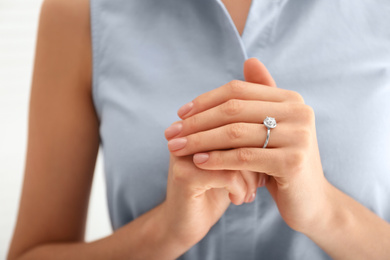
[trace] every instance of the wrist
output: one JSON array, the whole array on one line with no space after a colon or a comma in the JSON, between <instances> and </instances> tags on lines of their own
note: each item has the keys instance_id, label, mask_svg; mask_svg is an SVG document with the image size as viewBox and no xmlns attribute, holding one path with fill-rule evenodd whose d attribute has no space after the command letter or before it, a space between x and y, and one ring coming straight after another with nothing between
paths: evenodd
<instances>
[{"instance_id":1,"label":"wrist","mask_svg":"<svg viewBox=\"0 0 390 260\"><path fill-rule=\"evenodd\" d=\"M172 218L171 213L172 211L168 210L168 206L166 200L163 203L159 205L154 220L154 226L156 231L157 229L159 234L156 238L159 244L164 244L166 250L175 252L177 258L188 250L199 241L192 236L186 235L180 235L185 233L185 228L181 227L180 223L179 223Z\"/></svg>"},{"instance_id":2,"label":"wrist","mask_svg":"<svg viewBox=\"0 0 390 260\"><path fill-rule=\"evenodd\" d=\"M349 204L345 202L345 194L344 194L331 184L329 182L325 185L323 201L318 204L322 206L320 206L315 219L301 232L309 237L315 240L323 236L327 233L332 232L337 232L337 230L342 230L341 227L345 227L353 224L353 216L347 205Z\"/></svg>"},{"instance_id":3,"label":"wrist","mask_svg":"<svg viewBox=\"0 0 390 260\"><path fill-rule=\"evenodd\" d=\"M328 206L325 209L321 217L317 219L317 224L306 230L304 233L329 255L333 259L387 259L389 252L387 245L389 244L390 225L361 204L338 189L330 185L327 202Z\"/></svg>"}]
</instances>

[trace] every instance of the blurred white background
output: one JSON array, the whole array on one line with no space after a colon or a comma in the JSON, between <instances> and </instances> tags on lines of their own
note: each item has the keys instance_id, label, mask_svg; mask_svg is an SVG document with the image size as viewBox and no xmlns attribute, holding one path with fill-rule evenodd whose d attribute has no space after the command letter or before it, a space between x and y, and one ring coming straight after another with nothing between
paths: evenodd
<instances>
[{"instance_id":1,"label":"blurred white background","mask_svg":"<svg viewBox=\"0 0 390 260\"><path fill-rule=\"evenodd\" d=\"M5 259L11 237L15 223L20 196L24 168L27 137L28 107L31 81L33 69L33 63L38 22L40 7L42 0L0 0L0 259ZM88 241L103 237L111 233L111 229L108 218L104 179L102 169L102 160L99 154L94 180L90 204L86 237Z\"/></svg>"}]
</instances>

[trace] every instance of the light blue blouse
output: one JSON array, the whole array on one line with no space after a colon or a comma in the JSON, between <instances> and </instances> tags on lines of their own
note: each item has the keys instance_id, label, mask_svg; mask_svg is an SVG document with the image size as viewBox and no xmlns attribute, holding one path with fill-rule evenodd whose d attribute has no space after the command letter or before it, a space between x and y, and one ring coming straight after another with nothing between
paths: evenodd
<instances>
[{"instance_id":1,"label":"light blue blouse","mask_svg":"<svg viewBox=\"0 0 390 260\"><path fill-rule=\"evenodd\" d=\"M103 149L109 211L113 228L119 228L162 202L165 197L169 154L163 131L178 118L176 113L179 108L199 95L235 79L243 80L243 62L249 57L256 57L265 64L275 79L278 87L298 91L315 111L317 135L324 173L330 182L389 222L390 219L390 0L356 0L350 1L314 0L253 0L242 38L238 33L224 5L218 0L145 0L139 1L91 0L91 12L93 55L93 99L100 121L101 145ZM282 219L274 202L265 188L260 188L255 202L238 206L232 205L204 238L179 259L201 259L280 259L313 260L329 258L320 248L304 235L289 228Z\"/></svg>"}]
</instances>

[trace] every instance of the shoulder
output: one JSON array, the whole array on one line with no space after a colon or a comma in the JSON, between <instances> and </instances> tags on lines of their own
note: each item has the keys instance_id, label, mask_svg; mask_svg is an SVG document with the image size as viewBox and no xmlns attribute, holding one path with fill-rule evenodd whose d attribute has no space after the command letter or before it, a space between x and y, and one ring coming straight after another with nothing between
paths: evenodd
<instances>
[{"instance_id":1,"label":"shoulder","mask_svg":"<svg viewBox=\"0 0 390 260\"><path fill-rule=\"evenodd\" d=\"M91 40L89 0L44 0L41 7L39 26L38 39L37 43L40 47L37 51L37 56L39 51L44 51L44 53L40 53L43 58L55 62L60 62L61 65L56 64L55 68L67 71L70 71L82 76L84 81L89 84L91 76Z\"/></svg>"},{"instance_id":2,"label":"shoulder","mask_svg":"<svg viewBox=\"0 0 390 260\"><path fill-rule=\"evenodd\" d=\"M51 29L60 33L66 34L70 31L73 33L89 33L90 23L89 18L90 14L89 7L89 0L44 0L41 7L40 26L43 26L44 28ZM56 31L59 29L63 29L65 31Z\"/></svg>"},{"instance_id":3,"label":"shoulder","mask_svg":"<svg viewBox=\"0 0 390 260\"><path fill-rule=\"evenodd\" d=\"M43 0L41 8L41 18L45 18L52 19L51 22L62 22L66 24L71 25L77 23L84 22L85 27L86 26L85 22L87 22L89 15L89 0ZM83 25L82 23L78 25Z\"/></svg>"}]
</instances>

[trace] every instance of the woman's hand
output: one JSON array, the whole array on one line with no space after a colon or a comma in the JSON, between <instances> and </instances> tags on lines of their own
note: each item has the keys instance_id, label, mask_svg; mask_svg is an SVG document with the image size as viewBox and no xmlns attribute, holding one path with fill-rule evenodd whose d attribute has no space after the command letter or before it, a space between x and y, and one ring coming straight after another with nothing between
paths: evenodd
<instances>
[{"instance_id":1,"label":"woman's hand","mask_svg":"<svg viewBox=\"0 0 390 260\"><path fill-rule=\"evenodd\" d=\"M194 154L193 161L197 167L207 170L229 170L258 172L267 173L266 186L276 202L282 216L288 225L295 230L302 231L317 221L327 208L327 195L330 185L324 177L317 142L315 124L315 117L312 108L304 104L303 98L297 92L242 81L234 80L223 86L201 95L180 109L178 113L183 120L175 124L170 128L180 129L176 136L167 143L172 154L176 156L186 156ZM261 148L265 141L267 128L261 123L267 116L274 117L277 122L277 127L271 130L270 139L266 149Z\"/></svg>"},{"instance_id":2,"label":"woman's hand","mask_svg":"<svg viewBox=\"0 0 390 260\"><path fill-rule=\"evenodd\" d=\"M276 87L275 82L264 65L255 58L251 58L246 61L244 65L244 72L246 81L260 84L272 87ZM257 193L257 188L265 185L265 181L266 177L264 173L260 173L246 170L239 170L244 179L246 183L247 187L247 193L245 197L245 203L250 203L254 201ZM165 135L168 141L180 133L183 124L174 124L165 131ZM178 113L179 115L192 107L187 106L182 107ZM189 104L190 106L193 104ZM172 149L172 143L171 146Z\"/></svg>"},{"instance_id":3,"label":"woman's hand","mask_svg":"<svg viewBox=\"0 0 390 260\"><path fill-rule=\"evenodd\" d=\"M231 201L238 206L244 202L247 191L247 187L245 181L240 173L234 170L214 170L212 171L200 169L193 164L192 156L177 157L171 154L167 187L167 196L162 205L161 216L164 226L168 228L167 234L175 241L179 241L180 245L189 248L201 240L208 232L211 227L217 222L228 207Z\"/></svg>"}]
</instances>

